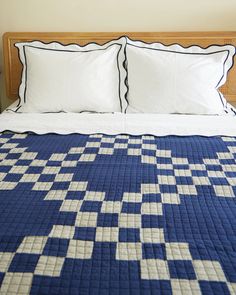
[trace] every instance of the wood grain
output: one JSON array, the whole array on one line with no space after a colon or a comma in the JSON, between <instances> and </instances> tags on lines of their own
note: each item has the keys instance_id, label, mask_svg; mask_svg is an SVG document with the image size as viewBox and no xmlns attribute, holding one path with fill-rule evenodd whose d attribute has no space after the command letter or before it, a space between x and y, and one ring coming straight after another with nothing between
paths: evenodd
<instances>
[{"instance_id":1,"label":"wood grain","mask_svg":"<svg viewBox=\"0 0 236 295\"><path fill-rule=\"evenodd\" d=\"M202 47L206 47L212 44L217 44L221 45L226 44L231 44L236 46L236 32L95 32L87 33L65 32L53 33L45 32L47 33L31 32L8 32L3 35L4 67L5 75L6 91L7 95L10 99L15 100L18 98L18 90L21 80L22 65L19 59L17 48L13 45L17 42L22 42L35 40L39 40L48 43L53 41L57 41L63 44L77 43L81 45L84 45L90 42L95 42L99 44L103 44L109 41L109 40L118 38L121 36L126 35L135 40L142 40L146 42L160 42L167 45L174 43L178 43L183 46L198 45ZM230 71L227 81L220 89L228 101L236 102L236 65Z\"/></svg>"}]
</instances>

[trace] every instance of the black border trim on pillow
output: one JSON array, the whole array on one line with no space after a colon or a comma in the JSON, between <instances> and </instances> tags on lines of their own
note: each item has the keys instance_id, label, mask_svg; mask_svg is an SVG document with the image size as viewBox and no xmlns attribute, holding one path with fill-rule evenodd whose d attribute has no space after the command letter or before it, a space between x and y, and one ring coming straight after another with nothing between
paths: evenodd
<instances>
[{"instance_id":1,"label":"black border trim on pillow","mask_svg":"<svg viewBox=\"0 0 236 295\"><path fill-rule=\"evenodd\" d=\"M129 105L128 98L127 99L129 91L128 75L128 66L127 51L127 40L125 46L124 51L125 59L123 63L123 66L126 72L126 77L124 83L125 81L125 85L127 89L127 90L124 95L127 105L125 109L124 108L124 113L127 113L127 109Z\"/></svg>"},{"instance_id":2,"label":"black border trim on pillow","mask_svg":"<svg viewBox=\"0 0 236 295\"><path fill-rule=\"evenodd\" d=\"M141 40L133 40L126 36L125 54L126 60L126 68L125 68L127 73L126 78L126 85L128 90L127 91L125 95L125 98L127 102L127 106L124 112L127 113L127 110L130 104L129 105L128 95L129 91L128 74L129 76L128 69L127 48L128 45L131 46L142 49L147 49L157 51L158 51L183 54L196 55L208 55L225 52L228 52L226 59L224 60L223 67L223 73L219 81L215 87L215 88L218 93L223 107L223 111L227 114L227 103L225 107L223 100L221 96L222 95L220 91L218 90L218 86L222 80L224 76L225 76L227 80L229 70L234 66L234 57L236 54L236 48L231 44L226 44L222 45L212 44L206 47L205 48L198 45L193 44L189 46L181 46L183 45L177 43L173 43L169 45L166 45L160 42L156 42L148 43ZM184 49L188 49L192 47L197 47L203 50L205 50L209 48L214 46L221 47L229 46L234 47L234 53L232 56L232 61L231 65L225 74L225 67L226 61L227 61L230 54L230 50L226 49L213 52L199 53L184 52L180 52L175 50L165 49L152 48L144 46L139 46L134 44L130 44L129 41L134 42L141 42L146 44L147 45L161 44L162 46L169 47L176 45L181 47ZM235 113L232 109L231 110Z\"/></svg>"},{"instance_id":3,"label":"black border trim on pillow","mask_svg":"<svg viewBox=\"0 0 236 295\"><path fill-rule=\"evenodd\" d=\"M102 45L98 43L94 42L90 42L86 44L82 45L75 43L70 43L66 44L66 45L58 41L52 41L48 43L40 40L34 40L30 41L28 45L23 45L23 51L25 62L25 66L23 63L20 56L20 50L16 45L16 43L27 43L25 42L17 42L13 45L17 48L18 53L18 57L22 65L21 81L20 85L22 84L23 74L24 69L25 71L25 86L24 93L23 98L24 96L24 101L22 104L22 100L20 96L20 94L18 100L19 100L15 110L8 108L5 110L10 111L17 113L20 108L21 108L23 103L26 103L26 99L25 97L27 85L27 60L25 52L25 47L29 47L47 50L49 50L67 52L90 52L104 50L114 45L117 45L121 47L118 51L116 59L117 61L117 66L119 75L119 79L118 94L120 102L120 110L121 112L126 110L128 105L128 103L125 96L126 96L127 90L124 96L125 101L126 99L127 104L126 109L123 105L121 95L121 71L119 63L119 56L123 46L124 46L124 50L125 49L127 41L125 36L120 36L119 38L112 40L110 40L103 44ZM115 43L113 43L104 48L100 48L88 50L61 50L57 49L45 48L37 46L30 45L30 43L34 43L32 42L39 42L45 45L58 44L66 48L66 47L73 46L78 46L81 48L83 48L89 45L96 45L102 47L107 45L108 43L113 42ZM120 40L121 38L125 38L125 42L124 45L120 43L116 43L116 41ZM108 113L106 112L101 112L89 111L85 110L78 113L88 112L101 113ZM126 57L126 55L122 65L126 73L125 78L126 81L127 72L125 69L124 65ZM58 113L63 112L65 111L61 111L57 112L46 112L47 113ZM127 86L124 80L124 84L127 88Z\"/></svg>"},{"instance_id":4,"label":"black border trim on pillow","mask_svg":"<svg viewBox=\"0 0 236 295\"><path fill-rule=\"evenodd\" d=\"M201 45L192 44L188 46L184 46L180 44L176 43L172 43L167 45L161 42L146 42L142 40L131 39L126 35L122 35L116 39L108 41L102 45L96 42L90 42L86 44L82 45L75 43L62 44L61 42L56 41L46 42L39 40L33 40L28 43L39 42L43 44L48 45L55 43L65 47L73 45L83 48L89 45L104 46L113 41L117 41L121 39L121 38L125 38L124 52L125 58L123 62L123 67L126 72L124 83L127 89L124 94L124 98L128 106L123 106L121 95L121 87L119 87L119 95L121 102L121 111L126 113L129 106L128 95L129 91L128 76L128 64L127 55L126 51L127 45L133 45L129 43L129 39L132 42L141 42L147 45L147 46L155 44L160 44L168 48L172 46L177 45L184 49L188 49L195 46L203 50L205 50L213 46L221 47L228 46L234 47L235 50L232 56L232 63L228 70L226 74L226 79L230 70L234 65L234 57L236 53L236 47L231 44L226 44L222 45L216 44L211 44L206 47L199 46ZM19 101L16 107L18 109L14 110L10 109L6 109L17 113L21 106L21 99L19 95ZM225 112L227 113L226 109L228 108L227 106L228 102L226 100L226 106L224 106L222 97L221 96L221 92L217 89ZM22 66L24 66L21 60L20 55L20 50L14 43L14 45L18 50L18 56ZM144 45L144 48L158 50L158 49L146 47ZM23 67L22 69L21 80L22 85L22 81ZM118 44L121 45L120 51L122 48L123 44ZM119 69L119 75L121 75L120 72L120 66ZM218 85L224 76L224 74L221 79ZM172 53L174 51L168 50ZM224 51L230 51L228 50L221 50ZM141 46L135 46L142 48ZM167 51L164 48L163 51ZM119 57L120 50L118 54ZM180 51L176 53L181 53ZM112 45L117 43L113 43ZM232 110L234 113L236 112ZM34 47L38 48L37 46ZM20 42L15 42L18 43ZM26 42L21 42L24 43ZM93 49L96 50L98 49ZM191 54L193 53L188 53ZM227 58L225 61L226 62Z\"/></svg>"},{"instance_id":5,"label":"black border trim on pillow","mask_svg":"<svg viewBox=\"0 0 236 295\"><path fill-rule=\"evenodd\" d=\"M48 51L64 52L79 53L86 53L100 51L105 51L109 48L115 45L117 45L120 47L117 53L116 57L118 73L119 78L118 91L118 95L120 103L120 111L122 111L122 102L120 93L121 83L121 76L119 64L119 56L122 46L122 45L118 43L114 43L109 45L105 48L101 48L92 50L86 50L82 51L78 50L74 51L70 50L65 50L53 49L49 48L37 47L30 45L25 45L24 44L23 49L25 60L25 80L24 99L24 103L26 103L27 87L28 68L27 59L25 48L28 47L41 50ZM87 110L82 110L84 111L77 112L79 113L88 112ZM90 111L93 112L97 113L101 113L103 112ZM46 112L47 113L58 113L56 112ZM62 110L61 110L59 112L66 112ZM45 112L41 112L41 113L45 113Z\"/></svg>"}]
</instances>

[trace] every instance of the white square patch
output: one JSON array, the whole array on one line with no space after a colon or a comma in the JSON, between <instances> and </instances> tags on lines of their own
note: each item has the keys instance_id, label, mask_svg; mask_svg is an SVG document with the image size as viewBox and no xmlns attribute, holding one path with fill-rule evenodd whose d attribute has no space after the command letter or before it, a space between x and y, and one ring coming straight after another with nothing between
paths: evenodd
<instances>
[{"instance_id":1,"label":"white square patch","mask_svg":"<svg viewBox=\"0 0 236 295\"><path fill-rule=\"evenodd\" d=\"M131 243L119 242L117 243L116 254L116 259L119 260L126 260L124 261L133 260L140 260L142 257L142 244L140 243Z\"/></svg>"},{"instance_id":2,"label":"white square patch","mask_svg":"<svg viewBox=\"0 0 236 295\"><path fill-rule=\"evenodd\" d=\"M0 294L5 294L14 295L12 294L22 295L29 294L32 284L33 277L33 273L26 273L14 272L16 273L11 272L7 272L4 277L0 290Z\"/></svg>"},{"instance_id":3,"label":"white square patch","mask_svg":"<svg viewBox=\"0 0 236 295\"><path fill-rule=\"evenodd\" d=\"M112 148L102 147L104 148L100 148L98 154L108 155L112 155L114 151L114 149Z\"/></svg>"},{"instance_id":4,"label":"white square patch","mask_svg":"<svg viewBox=\"0 0 236 295\"><path fill-rule=\"evenodd\" d=\"M164 236L164 232L162 228L141 228L140 237L141 242L144 243L164 243L165 241Z\"/></svg>"},{"instance_id":5,"label":"white square patch","mask_svg":"<svg viewBox=\"0 0 236 295\"><path fill-rule=\"evenodd\" d=\"M38 254L42 254L43 251L47 241L48 237L44 236L28 236L26 237L25 237L20 245L17 250L17 253Z\"/></svg>"},{"instance_id":6,"label":"white square patch","mask_svg":"<svg viewBox=\"0 0 236 295\"><path fill-rule=\"evenodd\" d=\"M123 201L128 202L134 202L134 203L138 202L138 203L142 202L142 194L138 193L126 192L123 194Z\"/></svg>"},{"instance_id":7,"label":"white square patch","mask_svg":"<svg viewBox=\"0 0 236 295\"><path fill-rule=\"evenodd\" d=\"M0 252L0 272L4 273L7 272L10 265L15 254L16 253L8 252Z\"/></svg>"},{"instance_id":8,"label":"white square patch","mask_svg":"<svg viewBox=\"0 0 236 295\"><path fill-rule=\"evenodd\" d=\"M82 154L80 158L79 157L79 162L93 162L96 158L96 154Z\"/></svg>"},{"instance_id":9,"label":"white square patch","mask_svg":"<svg viewBox=\"0 0 236 295\"><path fill-rule=\"evenodd\" d=\"M174 295L196 295L201 295L202 293L199 284L197 280L178 279L171 279L171 283L172 293Z\"/></svg>"},{"instance_id":10,"label":"white square patch","mask_svg":"<svg viewBox=\"0 0 236 295\"><path fill-rule=\"evenodd\" d=\"M74 147L69 150L68 154L82 154L84 152L85 148L83 147Z\"/></svg>"},{"instance_id":11,"label":"white square patch","mask_svg":"<svg viewBox=\"0 0 236 295\"><path fill-rule=\"evenodd\" d=\"M142 259L140 263L141 271L141 277L142 279L153 280L169 280L170 278L170 276L167 261L162 260L158 259Z\"/></svg>"},{"instance_id":12,"label":"white square patch","mask_svg":"<svg viewBox=\"0 0 236 295\"><path fill-rule=\"evenodd\" d=\"M61 167L52 166L48 166L44 168L43 169L42 174L55 174L59 173L59 172L61 169Z\"/></svg>"},{"instance_id":13,"label":"white square patch","mask_svg":"<svg viewBox=\"0 0 236 295\"><path fill-rule=\"evenodd\" d=\"M178 194L187 195L197 195L197 193L195 185L177 185L177 188Z\"/></svg>"},{"instance_id":14,"label":"white square patch","mask_svg":"<svg viewBox=\"0 0 236 295\"><path fill-rule=\"evenodd\" d=\"M45 197L44 200L64 200L67 194L67 191L65 190L50 190Z\"/></svg>"},{"instance_id":15,"label":"white square patch","mask_svg":"<svg viewBox=\"0 0 236 295\"><path fill-rule=\"evenodd\" d=\"M60 208L60 211L69 212L79 212L80 209L82 204L82 200L64 200Z\"/></svg>"},{"instance_id":16,"label":"white square patch","mask_svg":"<svg viewBox=\"0 0 236 295\"><path fill-rule=\"evenodd\" d=\"M135 156L140 156L141 154L141 149L137 148L128 148L128 155Z\"/></svg>"},{"instance_id":17,"label":"white square patch","mask_svg":"<svg viewBox=\"0 0 236 295\"><path fill-rule=\"evenodd\" d=\"M167 260L192 260L192 258L191 254L189 250L189 245L186 243L179 243L175 242L173 243L166 243L166 252Z\"/></svg>"},{"instance_id":18,"label":"white square patch","mask_svg":"<svg viewBox=\"0 0 236 295\"><path fill-rule=\"evenodd\" d=\"M46 256L40 256L39 260L36 267L34 274L39 275L54 277L56 277L60 276L61 270L63 266L65 258L64 257Z\"/></svg>"},{"instance_id":19,"label":"white square patch","mask_svg":"<svg viewBox=\"0 0 236 295\"><path fill-rule=\"evenodd\" d=\"M160 193L160 191L159 184L155 184L155 183L153 184L141 184L141 190L142 194L155 194Z\"/></svg>"},{"instance_id":20,"label":"white square patch","mask_svg":"<svg viewBox=\"0 0 236 295\"><path fill-rule=\"evenodd\" d=\"M62 172L61 174L57 174L55 178L55 182L68 182L72 181L73 175L74 174L69 173L63 174Z\"/></svg>"},{"instance_id":21,"label":"white square patch","mask_svg":"<svg viewBox=\"0 0 236 295\"><path fill-rule=\"evenodd\" d=\"M32 189L32 190L45 191L49 191L51 188L53 184L52 182L36 182Z\"/></svg>"},{"instance_id":22,"label":"white square patch","mask_svg":"<svg viewBox=\"0 0 236 295\"><path fill-rule=\"evenodd\" d=\"M159 175L157 176L158 180L158 184L165 185L176 185L176 180L174 176L170 175Z\"/></svg>"},{"instance_id":23,"label":"white square patch","mask_svg":"<svg viewBox=\"0 0 236 295\"><path fill-rule=\"evenodd\" d=\"M75 227L74 226L60 225L54 225L49 235L49 237L55 238L68 239L72 239L74 235L75 231Z\"/></svg>"},{"instance_id":24,"label":"white square patch","mask_svg":"<svg viewBox=\"0 0 236 295\"><path fill-rule=\"evenodd\" d=\"M3 181L1 182L0 183L0 190L12 190L17 186L17 182L7 182Z\"/></svg>"},{"instance_id":25,"label":"white square patch","mask_svg":"<svg viewBox=\"0 0 236 295\"><path fill-rule=\"evenodd\" d=\"M219 262L218 261L198 260L193 260L192 263L198 280L214 281L219 282L225 282L227 281L225 275L221 266Z\"/></svg>"},{"instance_id":26,"label":"white square patch","mask_svg":"<svg viewBox=\"0 0 236 295\"><path fill-rule=\"evenodd\" d=\"M163 215L162 204L163 203L151 202L143 202L141 206L141 214L156 215Z\"/></svg>"},{"instance_id":27,"label":"white square patch","mask_svg":"<svg viewBox=\"0 0 236 295\"><path fill-rule=\"evenodd\" d=\"M96 230L96 236L95 240L99 242L118 242L119 238L119 228L117 227L97 227Z\"/></svg>"},{"instance_id":28,"label":"white square patch","mask_svg":"<svg viewBox=\"0 0 236 295\"><path fill-rule=\"evenodd\" d=\"M90 191L86 191L86 193L84 199L84 200L89 201L103 201L105 197L105 192Z\"/></svg>"},{"instance_id":29,"label":"white square patch","mask_svg":"<svg viewBox=\"0 0 236 295\"><path fill-rule=\"evenodd\" d=\"M28 167L29 166L14 166L10 169L9 173L16 174L23 174L27 171Z\"/></svg>"},{"instance_id":30,"label":"white square patch","mask_svg":"<svg viewBox=\"0 0 236 295\"><path fill-rule=\"evenodd\" d=\"M78 181L74 181L72 182L71 182L68 190L71 191L86 191L87 186L87 182L82 182L80 181L76 182Z\"/></svg>"},{"instance_id":31,"label":"white square patch","mask_svg":"<svg viewBox=\"0 0 236 295\"><path fill-rule=\"evenodd\" d=\"M29 152L26 152L22 153L22 154L19 159L22 160L33 160L37 157L37 153Z\"/></svg>"},{"instance_id":32,"label":"white square patch","mask_svg":"<svg viewBox=\"0 0 236 295\"><path fill-rule=\"evenodd\" d=\"M119 216L119 227L122 228L141 228L141 215L139 214L131 214L121 213Z\"/></svg>"},{"instance_id":33,"label":"white square patch","mask_svg":"<svg viewBox=\"0 0 236 295\"><path fill-rule=\"evenodd\" d=\"M60 161L60 162L64 160L67 155L68 154L59 153L56 153L52 154L49 160L50 161Z\"/></svg>"},{"instance_id":34,"label":"white square patch","mask_svg":"<svg viewBox=\"0 0 236 295\"><path fill-rule=\"evenodd\" d=\"M103 213L120 213L121 211L121 209L122 203L118 201L103 201L101 209L102 214Z\"/></svg>"},{"instance_id":35,"label":"white square patch","mask_svg":"<svg viewBox=\"0 0 236 295\"><path fill-rule=\"evenodd\" d=\"M180 198L178 194L172 193L162 193L161 195L161 199L163 204L180 204Z\"/></svg>"},{"instance_id":36,"label":"white square patch","mask_svg":"<svg viewBox=\"0 0 236 295\"><path fill-rule=\"evenodd\" d=\"M82 227L96 227L97 225L97 221L98 213L94 212L78 212L75 223L75 226Z\"/></svg>"},{"instance_id":37,"label":"white square patch","mask_svg":"<svg viewBox=\"0 0 236 295\"><path fill-rule=\"evenodd\" d=\"M24 174L19 181L20 182L29 182L36 183L38 180L40 176L40 174Z\"/></svg>"},{"instance_id":38,"label":"white square patch","mask_svg":"<svg viewBox=\"0 0 236 295\"><path fill-rule=\"evenodd\" d=\"M67 252L67 258L80 259L91 259L92 255L94 242L90 241L76 240L70 240L69 245Z\"/></svg>"},{"instance_id":39,"label":"white square patch","mask_svg":"<svg viewBox=\"0 0 236 295\"><path fill-rule=\"evenodd\" d=\"M156 157L152 156L144 155L142 155L141 160L142 163L151 164L156 164L157 162Z\"/></svg>"},{"instance_id":40,"label":"white square patch","mask_svg":"<svg viewBox=\"0 0 236 295\"><path fill-rule=\"evenodd\" d=\"M233 190L231 186L224 185L220 186L222 185L215 185L213 186L216 196L223 197L235 197Z\"/></svg>"}]
</instances>

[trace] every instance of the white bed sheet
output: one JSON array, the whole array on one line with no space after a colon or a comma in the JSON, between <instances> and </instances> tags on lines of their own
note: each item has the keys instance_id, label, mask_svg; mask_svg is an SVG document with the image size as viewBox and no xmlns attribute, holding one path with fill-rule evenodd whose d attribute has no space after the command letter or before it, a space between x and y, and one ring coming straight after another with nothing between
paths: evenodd
<instances>
[{"instance_id":1,"label":"white bed sheet","mask_svg":"<svg viewBox=\"0 0 236 295\"><path fill-rule=\"evenodd\" d=\"M84 113L78 114L73 113L41 114L32 114L24 113L20 114L11 112L4 112L0 117L0 132L7 131L5 130L21 133L29 131L39 134L55 133L58 134L70 134L74 133L87 134L103 133L109 135L121 134L140 135L146 134L158 136L176 135L181 136L197 135L208 136L224 135L225 136L236 136L236 116L206 116L193 115L137 114L124 114L120 113L110 114L88 114Z\"/></svg>"}]
</instances>

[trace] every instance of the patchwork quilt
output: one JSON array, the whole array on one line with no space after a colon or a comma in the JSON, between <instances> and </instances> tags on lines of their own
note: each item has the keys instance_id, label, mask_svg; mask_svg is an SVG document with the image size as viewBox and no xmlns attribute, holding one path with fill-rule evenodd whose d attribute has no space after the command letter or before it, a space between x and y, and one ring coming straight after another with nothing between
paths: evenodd
<instances>
[{"instance_id":1,"label":"patchwork quilt","mask_svg":"<svg viewBox=\"0 0 236 295\"><path fill-rule=\"evenodd\" d=\"M0 294L174 294L236 294L236 139L228 137L164 137L119 135L115 136L98 135L65 135L1 134L0 139Z\"/></svg>"}]
</instances>

